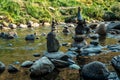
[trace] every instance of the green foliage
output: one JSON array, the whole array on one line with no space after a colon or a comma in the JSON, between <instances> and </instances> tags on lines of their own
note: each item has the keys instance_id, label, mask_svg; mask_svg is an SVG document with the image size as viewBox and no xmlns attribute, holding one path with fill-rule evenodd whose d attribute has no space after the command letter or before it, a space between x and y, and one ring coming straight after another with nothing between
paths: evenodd
<instances>
[{"instance_id":1,"label":"green foliage","mask_svg":"<svg viewBox=\"0 0 120 80\"><path fill-rule=\"evenodd\" d=\"M116 19L116 17L114 13L112 12L105 12L104 16L103 14L103 19L106 21L111 21Z\"/></svg>"},{"instance_id":2,"label":"green foliage","mask_svg":"<svg viewBox=\"0 0 120 80\"><path fill-rule=\"evenodd\" d=\"M116 19L120 20L120 3L118 4L116 4L111 7L111 11L113 12L116 17Z\"/></svg>"},{"instance_id":3,"label":"green foliage","mask_svg":"<svg viewBox=\"0 0 120 80\"><path fill-rule=\"evenodd\" d=\"M38 19L39 17L39 13L38 15L39 11L38 8L33 6L33 5L29 3L30 4L26 4L26 7L27 13L33 17Z\"/></svg>"},{"instance_id":4,"label":"green foliage","mask_svg":"<svg viewBox=\"0 0 120 80\"><path fill-rule=\"evenodd\" d=\"M94 6L90 6L92 7L84 7L83 10L82 10L84 15L88 16L89 18L100 19L98 18L102 17L103 13L104 13L102 8L100 7Z\"/></svg>"},{"instance_id":5,"label":"green foliage","mask_svg":"<svg viewBox=\"0 0 120 80\"><path fill-rule=\"evenodd\" d=\"M120 20L120 7L119 0L87 0L55 0L0 0L0 15L4 15L7 16L8 20L9 21L16 22L30 20L30 19L39 20L37 21L41 20L50 21L52 17L53 18L57 19L59 21L64 21L65 18L68 17L76 16L77 12L77 8L79 6L81 6L82 10L82 14L84 18L88 19L88 20L92 18L95 19L101 20L103 17L103 19L110 18L110 19L113 18L113 19L118 18L116 19ZM64 9L60 9L60 7L76 7L76 8ZM52 7L56 10L52 10L48 7Z\"/></svg>"}]
</instances>

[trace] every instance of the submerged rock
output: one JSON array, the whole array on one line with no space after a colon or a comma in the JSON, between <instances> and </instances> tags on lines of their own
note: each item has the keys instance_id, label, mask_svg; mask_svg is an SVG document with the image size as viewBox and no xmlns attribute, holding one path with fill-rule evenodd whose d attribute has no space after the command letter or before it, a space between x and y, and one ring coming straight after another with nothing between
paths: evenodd
<instances>
[{"instance_id":1,"label":"submerged rock","mask_svg":"<svg viewBox=\"0 0 120 80\"><path fill-rule=\"evenodd\" d=\"M14 63L13 61L13 64L18 65L21 63L19 61L15 61Z\"/></svg>"},{"instance_id":2,"label":"submerged rock","mask_svg":"<svg viewBox=\"0 0 120 80\"><path fill-rule=\"evenodd\" d=\"M8 71L9 73L13 73L13 74L18 72L19 71L15 66L11 65L8 66Z\"/></svg>"},{"instance_id":3,"label":"submerged rock","mask_svg":"<svg viewBox=\"0 0 120 80\"><path fill-rule=\"evenodd\" d=\"M5 70L5 64L0 61L0 74L4 72Z\"/></svg>"},{"instance_id":4,"label":"submerged rock","mask_svg":"<svg viewBox=\"0 0 120 80\"><path fill-rule=\"evenodd\" d=\"M38 53L33 54L34 57L40 57L40 54Z\"/></svg>"},{"instance_id":5,"label":"submerged rock","mask_svg":"<svg viewBox=\"0 0 120 80\"><path fill-rule=\"evenodd\" d=\"M25 39L27 41L31 40L34 41L35 39L35 35L34 34L30 34L26 36Z\"/></svg>"},{"instance_id":6,"label":"submerged rock","mask_svg":"<svg viewBox=\"0 0 120 80\"><path fill-rule=\"evenodd\" d=\"M117 44L109 45L106 47L113 52L120 52L120 43L119 40Z\"/></svg>"},{"instance_id":7,"label":"submerged rock","mask_svg":"<svg viewBox=\"0 0 120 80\"><path fill-rule=\"evenodd\" d=\"M12 32L4 33L6 32L1 32L0 35L1 38L6 39L13 39L18 37L17 33L16 32Z\"/></svg>"},{"instance_id":8,"label":"submerged rock","mask_svg":"<svg viewBox=\"0 0 120 80\"><path fill-rule=\"evenodd\" d=\"M82 76L84 80L106 80L110 74L108 70L105 65L105 64L102 63L98 61L94 61L94 62L89 63L83 66L82 71Z\"/></svg>"}]
</instances>

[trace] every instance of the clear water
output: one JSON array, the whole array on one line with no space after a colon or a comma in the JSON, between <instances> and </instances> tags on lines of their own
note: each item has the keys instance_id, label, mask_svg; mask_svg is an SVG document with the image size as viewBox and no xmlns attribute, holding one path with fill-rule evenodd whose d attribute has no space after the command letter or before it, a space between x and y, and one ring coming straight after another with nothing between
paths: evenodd
<instances>
[{"instance_id":1,"label":"clear water","mask_svg":"<svg viewBox=\"0 0 120 80\"><path fill-rule=\"evenodd\" d=\"M16 62L20 62L21 63L27 60L33 60L38 59L34 57L33 54L38 53L40 53L42 55L43 53L46 49L46 36L43 36L40 34L45 33L47 34L50 30L50 27L39 27L41 28L29 29L21 29L13 30L17 32L19 37L16 39L9 40L1 39L0 40L0 61L2 61L6 66L6 71L1 74L0 75L0 80L30 80L29 75L29 70L27 69L22 68L21 69L20 64L14 64ZM78 76L78 71L74 71L64 70L60 75L58 80L63 80L61 79L70 80L77 80ZM61 44L65 42L71 43L73 41L72 38L72 36L75 34L71 33L70 35L66 36L63 35L62 32L63 27L58 27L58 31L57 36L58 39ZM24 39L27 34L31 34L35 33L36 32L39 38L40 39L36 39L35 42L31 43L32 42L26 42L25 39ZM20 71L16 74L11 74L7 72L7 67L9 64L13 64L17 67ZM109 44L113 44L116 43L116 40L114 39L107 38L104 43L103 45ZM63 45L60 49L61 51L66 52L69 47L64 47ZM105 59L105 62L107 58L110 58L107 60L109 60L113 57L109 56L106 56L108 57ZM70 30L74 32L74 29L73 28L69 28L72 29ZM10 31L12 30L7 30ZM89 44L89 39L88 42ZM6 30L5 32L7 32ZM118 55L117 53L116 55ZM104 62L104 60L102 61Z\"/></svg>"}]
</instances>

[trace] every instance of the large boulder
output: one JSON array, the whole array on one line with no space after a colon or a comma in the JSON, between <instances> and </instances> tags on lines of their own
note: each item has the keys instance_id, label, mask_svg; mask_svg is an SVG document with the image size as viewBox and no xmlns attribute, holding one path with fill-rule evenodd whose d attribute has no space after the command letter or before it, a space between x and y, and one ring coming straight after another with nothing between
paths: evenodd
<instances>
[{"instance_id":1,"label":"large boulder","mask_svg":"<svg viewBox=\"0 0 120 80\"><path fill-rule=\"evenodd\" d=\"M43 57L35 61L31 67L30 66L30 71L32 75L36 76L40 76L53 71L55 67L53 63L46 57Z\"/></svg>"},{"instance_id":2,"label":"large boulder","mask_svg":"<svg viewBox=\"0 0 120 80\"><path fill-rule=\"evenodd\" d=\"M82 71L81 73L84 80L106 80L108 77L110 73L109 72L105 65L105 64L102 63L98 61L94 61L94 62L89 63L83 66Z\"/></svg>"}]
</instances>

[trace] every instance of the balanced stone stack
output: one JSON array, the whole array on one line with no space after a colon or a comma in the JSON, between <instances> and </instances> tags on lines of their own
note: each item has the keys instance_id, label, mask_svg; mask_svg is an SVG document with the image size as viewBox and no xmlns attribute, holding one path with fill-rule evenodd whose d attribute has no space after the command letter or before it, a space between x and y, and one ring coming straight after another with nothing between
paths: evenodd
<instances>
[{"instance_id":1,"label":"balanced stone stack","mask_svg":"<svg viewBox=\"0 0 120 80\"><path fill-rule=\"evenodd\" d=\"M75 36L73 37L74 41L74 44L73 42L72 47L79 47L80 48L85 46L86 44L87 46L85 39L85 33L86 35L89 31L89 28L87 28L85 20L83 20L83 19L80 12L81 10L79 6L78 9L78 24L76 28L75 29Z\"/></svg>"}]
</instances>

